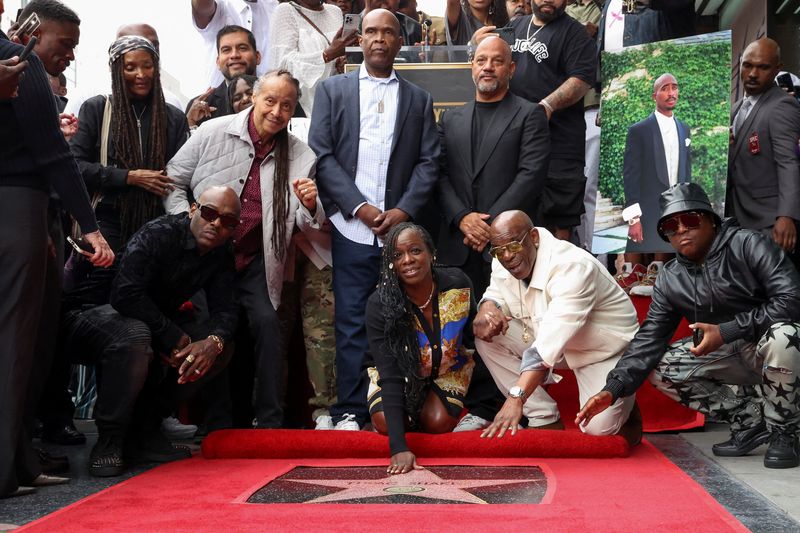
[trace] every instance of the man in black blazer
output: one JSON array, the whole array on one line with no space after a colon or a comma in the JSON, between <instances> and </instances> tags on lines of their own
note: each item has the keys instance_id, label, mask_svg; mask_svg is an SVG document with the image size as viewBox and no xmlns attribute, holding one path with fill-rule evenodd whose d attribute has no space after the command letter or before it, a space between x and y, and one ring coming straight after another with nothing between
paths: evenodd
<instances>
[{"instance_id":1,"label":"man in black blazer","mask_svg":"<svg viewBox=\"0 0 800 533\"><path fill-rule=\"evenodd\" d=\"M500 38L485 38L477 47L472 63L472 74L476 89L476 100L444 113L439 124L442 153L440 157L440 180L438 186L438 200L444 218L439 235L438 258L444 264L460 267L471 279L476 299L480 299L489 283L491 272L491 259L485 249L489 240L489 224L499 214L508 210L522 210L535 221L547 173L550 142L548 123L544 108L509 92L509 85L515 69L510 46ZM465 404L471 416L465 417L455 431L469 430L485 426L494 418L504 399L478 354Z\"/></svg>"},{"instance_id":2,"label":"man in black blazer","mask_svg":"<svg viewBox=\"0 0 800 533\"><path fill-rule=\"evenodd\" d=\"M638 254L646 252L671 253L673 249L659 237L656 226L659 216L659 199L661 194L673 184L691 182L691 143L689 127L673 116L679 93L678 82L672 74L664 73L654 81L653 96L657 109L645 119L632 125L628 130L623 165L623 180L625 199L624 219L629 225L626 252ZM639 256L625 259L641 264Z\"/></svg>"},{"instance_id":3,"label":"man in black blazer","mask_svg":"<svg viewBox=\"0 0 800 533\"><path fill-rule=\"evenodd\" d=\"M480 298L488 284L491 273L491 257L483 253L489 238L489 225L495 216L506 210L521 210L535 220L541 193L547 173L547 161L550 145L547 118L543 108L509 92L509 83L515 69L510 46L500 38L487 38L477 46L472 63L472 74L476 89L475 100L445 113L439 124L441 147L438 199L444 218L439 236L438 257L443 264L460 267L471 279L476 297Z\"/></svg>"},{"instance_id":4,"label":"man in black blazer","mask_svg":"<svg viewBox=\"0 0 800 533\"><path fill-rule=\"evenodd\" d=\"M209 88L206 92L190 100L186 109L186 114L189 125L193 129L209 118L215 118L233 113L228 96L228 83L235 77L242 74L255 75L257 66L261 60L261 54L257 51L255 38L252 32L243 27L235 25L226 25L218 32L216 38L218 55L217 60L217 65L225 79L220 85L213 89Z\"/></svg>"},{"instance_id":5,"label":"man in black blazer","mask_svg":"<svg viewBox=\"0 0 800 533\"><path fill-rule=\"evenodd\" d=\"M367 348L365 321L366 302L378 281L380 266L380 239L395 224L417 217L433 192L438 174L439 141L435 127L431 95L397 76L393 68L394 59L403 43L399 22L391 12L384 9L375 9L367 13L362 22L361 46L365 61L359 70L326 80L317 88L308 143L318 156L317 177L321 201L332 224L333 287L335 299L336 362L338 401L330 410L336 429L358 429L368 420L366 376L362 371L362 361Z\"/></svg>"},{"instance_id":6,"label":"man in black blazer","mask_svg":"<svg viewBox=\"0 0 800 533\"><path fill-rule=\"evenodd\" d=\"M732 141L729 151L729 175L727 191L726 214L735 216L744 228L761 231L792 256L794 263L798 264L796 249L797 233L797 222L800 218L800 172L796 150L800 129L800 107L795 100L774 84L774 80L781 66L780 51L775 40L764 38L752 43L746 48L741 60L741 76L746 96L734 104L732 111Z\"/></svg>"}]
</instances>

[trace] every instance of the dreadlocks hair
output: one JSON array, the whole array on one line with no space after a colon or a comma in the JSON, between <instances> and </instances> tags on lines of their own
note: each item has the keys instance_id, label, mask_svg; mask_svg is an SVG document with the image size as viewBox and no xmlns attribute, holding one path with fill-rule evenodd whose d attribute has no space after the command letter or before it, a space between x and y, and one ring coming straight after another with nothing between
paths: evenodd
<instances>
[{"instance_id":1,"label":"dreadlocks hair","mask_svg":"<svg viewBox=\"0 0 800 533\"><path fill-rule=\"evenodd\" d=\"M491 19L491 24L499 28L505 26L509 23L509 18L505 0L491 0L489 8L489 15ZM468 0L461 0L462 9L467 13L471 13L471 9Z\"/></svg>"},{"instance_id":2,"label":"dreadlocks hair","mask_svg":"<svg viewBox=\"0 0 800 533\"><path fill-rule=\"evenodd\" d=\"M435 245L429 233L422 227L409 222L402 222L393 227L386 236L383 247L380 280L377 288L385 321L383 350L397 361L398 365L406 379L405 388L405 409L414 427L418 426L420 413L425 397L428 382L420 373L420 347L414 321L413 305L403 288L394 267L394 256L396 249L396 242L400 234L406 230L414 231L419 235L433 258L435 251ZM437 283L435 271L431 268L435 284Z\"/></svg>"},{"instance_id":3,"label":"dreadlocks hair","mask_svg":"<svg viewBox=\"0 0 800 533\"><path fill-rule=\"evenodd\" d=\"M271 244L277 258L283 261L286 251L286 222L290 200L289 171L289 137L288 128L284 128L274 135L275 143L274 149L275 157L275 168L273 184L273 197L272 201L274 221L271 239ZM295 87L296 91L295 106L301 95L300 83L288 70L281 69L271 71L261 76L255 83L253 90L253 97L254 101L261 91L265 82L276 77L283 77Z\"/></svg>"},{"instance_id":4,"label":"dreadlocks hair","mask_svg":"<svg viewBox=\"0 0 800 533\"><path fill-rule=\"evenodd\" d=\"M145 147L140 147L137 123L132 104L125 87L124 74L124 53L112 65L112 100L111 135L119 168L135 169L164 170L166 163L167 120L165 103L160 80L159 58L149 52L154 63L154 73L150 99L147 105L151 111L150 128L149 137L143 133L142 139L150 138ZM139 187L126 187L120 206L121 235L124 243L145 223L164 213L161 198Z\"/></svg>"}]
</instances>

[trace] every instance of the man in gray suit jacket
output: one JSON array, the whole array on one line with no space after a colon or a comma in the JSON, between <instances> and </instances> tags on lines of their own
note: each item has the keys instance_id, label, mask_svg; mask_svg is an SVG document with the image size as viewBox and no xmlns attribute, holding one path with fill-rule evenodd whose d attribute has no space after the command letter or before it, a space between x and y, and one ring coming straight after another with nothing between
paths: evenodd
<instances>
[{"instance_id":1,"label":"man in gray suit jacket","mask_svg":"<svg viewBox=\"0 0 800 533\"><path fill-rule=\"evenodd\" d=\"M795 151L800 133L800 104L774 84L774 79L781 67L780 50L776 42L768 37L752 42L746 49L741 60L741 76L746 96L737 102L732 109L732 138L729 153L729 171L726 206L727 215L735 216L743 227L758 230L773 239L775 243L789 253L794 253L797 237L797 222L800 218L800 163Z\"/></svg>"},{"instance_id":2,"label":"man in gray suit jacket","mask_svg":"<svg viewBox=\"0 0 800 533\"><path fill-rule=\"evenodd\" d=\"M367 13L362 22L361 48L364 54L364 63L359 70L322 81L316 92L308 143L317 155L317 176L321 200L332 225L333 287L335 301L337 403L329 410L337 430L358 430L368 419L366 374L362 370L363 358L368 346L365 325L366 301L377 284L380 270L381 238L396 224L419 216L433 191L437 179L439 148L430 94L397 76L392 64L403 42L400 25L396 17L386 9L373 9Z\"/></svg>"}]
</instances>

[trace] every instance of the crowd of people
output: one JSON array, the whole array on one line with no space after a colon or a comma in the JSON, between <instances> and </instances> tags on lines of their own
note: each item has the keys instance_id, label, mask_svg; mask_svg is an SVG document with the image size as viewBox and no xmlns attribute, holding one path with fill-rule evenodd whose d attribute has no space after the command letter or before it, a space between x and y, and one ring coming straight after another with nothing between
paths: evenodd
<instances>
[{"instance_id":1,"label":"crowd of people","mask_svg":"<svg viewBox=\"0 0 800 533\"><path fill-rule=\"evenodd\" d=\"M773 82L781 66L778 44L766 37L749 44L740 65L745 97L733 107L726 218L716 213L679 152L687 127L673 116L679 81L667 72L653 80L654 114L628 132L628 149L643 161L624 170L639 194L626 213L632 242L657 238L668 255L652 285L652 304L641 328L623 281L583 248L596 197L598 156L597 99L598 51L693 34L694 3L606 0L449 0L441 19L416 11L416 1L192 0L192 23L208 45L209 88L181 110L161 84L159 36L148 23L121 26L108 50L112 91L85 100L77 113L66 113L63 75L80 37L80 16L58 0L31 0L21 12L18 23L35 13L41 24L25 34L17 23L0 36L0 205L13 222L0 229L0 329L4 341L0 349L0 496L22 495L66 480L67 460L33 448L33 432L52 442L81 445L87 439L72 424L71 365L94 368L98 438L89 454L88 469L95 476L118 476L137 461L167 462L190 456L188 448L170 441L180 405L201 405L196 421L207 431L243 425L267 429L284 427L289 333L294 314L301 316L315 427L332 430L374 430L389 436L390 474L406 473L418 465L404 433L480 430L483 438L502 438L524 429L564 429L558 409L544 387L557 385L556 368L575 372L581 409L574 422L587 435L620 435L637 444L643 427L634 393L647 378L666 395L731 426L731 439L712 448L720 456L740 456L767 442L766 468L795 468L800 461L800 288L796 246L800 204L800 104ZM432 96L393 68L404 44L470 44L474 99L434 120ZM665 179L652 184L648 143L661 144ZM364 62L345 73L346 47L360 46ZM680 321L688 319L694 335L669 344ZM292 134L292 117L309 118L307 139ZM19 60L29 42L35 53Z\"/></svg>"}]
</instances>

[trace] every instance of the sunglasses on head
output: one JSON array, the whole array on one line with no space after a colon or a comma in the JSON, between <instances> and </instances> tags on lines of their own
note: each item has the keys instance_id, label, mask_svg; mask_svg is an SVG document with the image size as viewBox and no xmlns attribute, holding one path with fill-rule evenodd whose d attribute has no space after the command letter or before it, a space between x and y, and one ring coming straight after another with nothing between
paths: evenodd
<instances>
[{"instance_id":1,"label":"sunglasses on head","mask_svg":"<svg viewBox=\"0 0 800 533\"><path fill-rule=\"evenodd\" d=\"M489 250L489 254L493 257L499 259L503 256L506 251L510 252L512 254L516 254L522 251L524 247L522 244L529 234L527 231L522 238L518 241L511 241L504 245L493 247Z\"/></svg>"},{"instance_id":2,"label":"sunglasses on head","mask_svg":"<svg viewBox=\"0 0 800 533\"><path fill-rule=\"evenodd\" d=\"M687 230L696 229L701 225L702 219L702 214L698 212L687 212L675 215L663 221L660 225L661 232L668 237L675 235L678 231L680 226L682 226Z\"/></svg>"},{"instance_id":3,"label":"sunglasses on head","mask_svg":"<svg viewBox=\"0 0 800 533\"><path fill-rule=\"evenodd\" d=\"M202 205L198 203L197 205L199 209L201 218L209 222L213 222L219 219L221 224L225 227L231 229L235 229L240 222L238 218L232 215L221 214L217 209L206 205Z\"/></svg>"}]
</instances>

